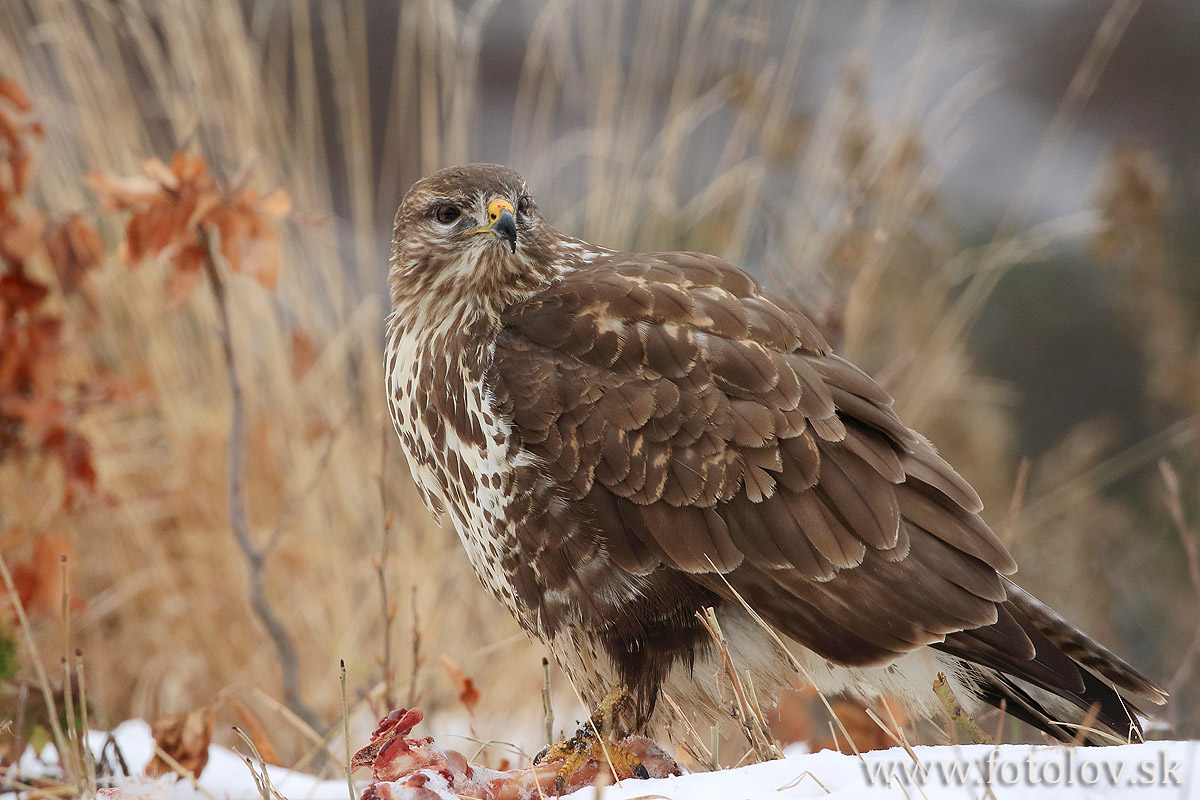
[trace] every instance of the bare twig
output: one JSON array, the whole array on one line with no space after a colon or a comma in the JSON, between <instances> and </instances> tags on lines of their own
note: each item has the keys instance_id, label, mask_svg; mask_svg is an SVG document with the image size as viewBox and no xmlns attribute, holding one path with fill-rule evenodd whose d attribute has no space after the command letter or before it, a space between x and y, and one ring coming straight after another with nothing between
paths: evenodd
<instances>
[{"instance_id":1,"label":"bare twig","mask_svg":"<svg viewBox=\"0 0 1200 800\"><path fill-rule=\"evenodd\" d=\"M386 572L390 549L393 518L387 507L386 490L386 471L390 431L385 429L381 444L381 458L379 476L379 492L382 523L382 539L379 559L375 564L379 587L382 617L384 628L383 634L382 675L384 686L384 701L387 712L395 708L395 671L392 661L393 639L393 626L397 613L397 608L390 600Z\"/></svg>"},{"instance_id":2,"label":"bare twig","mask_svg":"<svg viewBox=\"0 0 1200 800\"><path fill-rule=\"evenodd\" d=\"M66 769L66 774L73 777L77 785L86 792L91 787L84 783L85 773L83 766L86 731L80 731L74 705L74 682L70 662L67 656L70 648L71 634L70 603L70 585L67 564L67 558L64 554L60 559L61 601L61 610L63 634L63 654L61 658L63 681L64 708L66 716L68 751L60 754L60 760Z\"/></svg>"},{"instance_id":3,"label":"bare twig","mask_svg":"<svg viewBox=\"0 0 1200 800\"><path fill-rule=\"evenodd\" d=\"M28 618L4 558L0 554L0 578L2 578L18 620L18 627L24 632L34 668L47 708L48 718L54 738L55 744L59 751L65 753L67 749L67 741L59 721L57 708L47 675L40 657Z\"/></svg>"},{"instance_id":4,"label":"bare twig","mask_svg":"<svg viewBox=\"0 0 1200 800\"><path fill-rule=\"evenodd\" d=\"M724 674L729 680L735 701L732 705L732 714L742 728L747 739L760 762L782 758L783 754L771 736L755 697L752 684L747 687L749 672L744 679L736 668L714 610L708 606L703 613L697 612L695 616L711 637L722 660Z\"/></svg>"},{"instance_id":5,"label":"bare twig","mask_svg":"<svg viewBox=\"0 0 1200 800\"><path fill-rule=\"evenodd\" d=\"M196 792L204 795L209 800L217 800L217 796L199 784L198 778L194 772L184 767L169 753L156 743L154 743L154 752L180 779L188 781ZM235 726L234 730L239 731Z\"/></svg>"},{"instance_id":6,"label":"bare twig","mask_svg":"<svg viewBox=\"0 0 1200 800\"><path fill-rule=\"evenodd\" d=\"M810 686L817 688L817 683L808 669L800 662L775 631L729 582L725 576L721 575L722 581L744 609L767 634L775 643L798 674L802 676ZM818 689L817 695L832 719L847 739L856 756L861 760L861 753L849 732L823 692ZM712 560L708 559L709 564L713 572L720 574Z\"/></svg>"},{"instance_id":7,"label":"bare twig","mask_svg":"<svg viewBox=\"0 0 1200 800\"><path fill-rule=\"evenodd\" d=\"M933 684L934 691L946 712L956 725L968 735L975 744L993 744L992 740L971 717L961 705L947 681L944 674L939 672L937 678Z\"/></svg>"},{"instance_id":8,"label":"bare twig","mask_svg":"<svg viewBox=\"0 0 1200 800\"><path fill-rule=\"evenodd\" d=\"M412 662L408 696L406 707L413 708L416 704L418 696L417 686L421 661L421 637L417 604L417 593L416 588L414 584L412 591L411 609L412 613L412 648L411 652Z\"/></svg>"},{"instance_id":9,"label":"bare twig","mask_svg":"<svg viewBox=\"0 0 1200 800\"><path fill-rule=\"evenodd\" d=\"M342 716L345 751L345 773L350 800L358 800L352 777L352 758L349 734L349 709L347 696L346 675L346 668L344 659L339 662L339 675L342 705Z\"/></svg>"},{"instance_id":10,"label":"bare twig","mask_svg":"<svg viewBox=\"0 0 1200 800\"><path fill-rule=\"evenodd\" d=\"M316 716L303 700L300 691L299 664L293 640L272 606L265 591L265 554L251 539L245 508L243 488L245 411L242 387L238 376L232 338L232 330L224 283L217 265L218 249L213 240L215 232L202 225L197 231L205 249L204 269L216 304L220 326L220 336L231 397L231 414L228 467L229 515L232 534L248 566L251 607L266 629L275 646L282 673L282 689L285 702L290 710L315 730L319 725Z\"/></svg>"},{"instance_id":11,"label":"bare twig","mask_svg":"<svg viewBox=\"0 0 1200 800\"><path fill-rule=\"evenodd\" d=\"M82 740L81 754L86 785L93 791L97 787L97 776L95 756L88 743L88 734L90 726L88 713L86 685L82 653L81 649L75 649L75 671L79 688L80 706L80 728Z\"/></svg>"},{"instance_id":12,"label":"bare twig","mask_svg":"<svg viewBox=\"0 0 1200 800\"><path fill-rule=\"evenodd\" d=\"M549 660L543 656L542 661L544 677L542 694L543 710L543 715L545 727L545 739L548 744L555 742L553 730L554 719L551 692Z\"/></svg>"},{"instance_id":13,"label":"bare twig","mask_svg":"<svg viewBox=\"0 0 1200 800\"><path fill-rule=\"evenodd\" d=\"M250 750L254 758L242 755L242 760L246 764L261 795L264 800L286 800L274 786L270 778L266 762L255 745L251 737L235 725L233 730Z\"/></svg>"}]
</instances>

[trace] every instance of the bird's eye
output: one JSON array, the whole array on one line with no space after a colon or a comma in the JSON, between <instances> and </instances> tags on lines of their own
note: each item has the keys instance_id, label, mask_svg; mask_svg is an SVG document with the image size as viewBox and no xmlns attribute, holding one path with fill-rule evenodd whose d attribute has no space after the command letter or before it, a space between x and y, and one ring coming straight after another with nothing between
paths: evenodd
<instances>
[{"instance_id":1,"label":"bird's eye","mask_svg":"<svg viewBox=\"0 0 1200 800\"><path fill-rule=\"evenodd\" d=\"M444 224L450 224L456 221L461 215L461 211L456 205L438 205L433 211L433 215L437 222Z\"/></svg>"},{"instance_id":2,"label":"bird's eye","mask_svg":"<svg viewBox=\"0 0 1200 800\"><path fill-rule=\"evenodd\" d=\"M519 198L517 205L517 210L520 215L527 216L532 211L533 205L532 198L528 195L524 195Z\"/></svg>"}]
</instances>

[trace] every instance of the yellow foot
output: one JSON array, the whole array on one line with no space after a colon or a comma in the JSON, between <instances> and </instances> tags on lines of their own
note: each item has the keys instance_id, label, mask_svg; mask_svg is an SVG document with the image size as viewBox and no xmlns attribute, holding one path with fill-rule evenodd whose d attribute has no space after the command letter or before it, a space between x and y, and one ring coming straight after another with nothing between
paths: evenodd
<instances>
[{"instance_id":1,"label":"yellow foot","mask_svg":"<svg viewBox=\"0 0 1200 800\"><path fill-rule=\"evenodd\" d=\"M534 759L534 764L562 762L555 780L555 794L561 797L567 784L580 770L593 761L599 763L604 770L609 765L619 780L632 777L648 779L650 775L640 758L621 744L606 737L603 741L598 737L590 721L583 724L574 736L562 742L551 745L539 752Z\"/></svg>"},{"instance_id":2,"label":"yellow foot","mask_svg":"<svg viewBox=\"0 0 1200 800\"><path fill-rule=\"evenodd\" d=\"M632 712L633 699L627 687L619 683L608 692L589 719L580 726L575 735L563 742L550 745L539 753L534 760L535 765L545 762L562 762L555 784L557 794L561 795L566 784L584 767L592 762L597 762L602 770L608 765L619 779L634 777L646 779L650 777L640 758L617 741L622 719Z\"/></svg>"}]
</instances>

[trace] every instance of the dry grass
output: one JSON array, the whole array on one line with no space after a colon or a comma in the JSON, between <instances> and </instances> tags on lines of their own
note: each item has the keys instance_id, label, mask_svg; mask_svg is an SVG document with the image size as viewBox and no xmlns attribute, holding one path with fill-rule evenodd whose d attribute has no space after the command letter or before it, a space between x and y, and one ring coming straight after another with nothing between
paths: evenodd
<instances>
[{"instance_id":1,"label":"dry grass","mask_svg":"<svg viewBox=\"0 0 1200 800\"><path fill-rule=\"evenodd\" d=\"M268 593L298 645L304 699L331 725L339 718L338 659L345 657L352 689L379 685L384 636L379 590L382 574L396 608L395 675L397 697L418 697L435 733L466 728L451 681L409 656L410 621L418 618L422 654L450 654L483 690L473 721L478 734L537 746L542 655L478 586L452 533L432 527L393 448L384 492L392 540L383 574L373 564L385 529L378 470L389 426L383 406L380 341L385 227L407 181L437 166L472 159L484 134L478 82L481 40L496 3L480 0L464 7L430 0L401 4L391 79L369 74L366 13L358 3L268 4L248 20L234 0L111 3L29 0L0 14L0 72L18 77L36 100L49 135L39 164L42 200L55 213L94 207L81 176L94 169L133 173L143 158L191 146L228 176L250 158L265 187L287 186L298 212L283 230L287 266L274 297L245 280L231 283L229 299L247 414L246 496L252 537L268 549ZM990 84L984 73L969 75L917 123L930 62L940 52L946 16L935 10L892 108L867 104L863 54L880 34L880 4L869 7L843 77L813 118L793 108L812 7L572 3L554 0L534 13L517 89L511 163L525 173L559 228L622 248L699 248L746 264L810 305L844 351L887 383L908 423L926 432L978 487L992 509L1006 509L1017 471L1007 390L972 370L963 335L1006 270L1099 229L1093 215L1004 233L983 249L964 250L938 199L938 171L925 142L948 141L953 123ZM97 320L79 335L70 368L82 376L113 370L137 388L135 400L94 410L86 419L106 498L67 515L43 487L54 482L12 469L3 474L3 524L68 532L78 550L79 588L89 603L75 623L96 706L116 718L157 715L201 705L231 685L278 691L279 664L247 604L245 565L228 530L225 477L230 412L214 306L204 292L177 313L164 307L161 271L151 264L133 272L113 262L86 289ZM1064 137L1101 61L1087 61L1051 137ZM569 727L575 714L565 684L555 694L560 725ZM1098 44L1100 57L1130 4L1121 2ZM372 80L386 83L387 110L371 109ZM1106 514L1114 538L1129 534L1131 519ZM1034 480L1027 501L1035 506L1049 489ZM384 119L384 138L371 136L371 119Z\"/></svg>"}]
</instances>

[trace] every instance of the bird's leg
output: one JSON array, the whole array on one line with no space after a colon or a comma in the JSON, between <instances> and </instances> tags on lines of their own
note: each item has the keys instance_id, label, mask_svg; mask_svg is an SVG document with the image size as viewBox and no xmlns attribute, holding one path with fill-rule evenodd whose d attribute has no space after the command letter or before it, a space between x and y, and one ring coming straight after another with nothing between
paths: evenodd
<instances>
[{"instance_id":1,"label":"bird's leg","mask_svg":"<svg viewBox=\"0 0 1200 800\"><path fill-rule=\"evenodd\" d=\"M618 779L632 777L649 778L649 773L638 757L618 742L618 720L633 710L634 700L627 686L618 682L606 695L589 718L581 724L574 735L565 741L549 745L535 756L533 764L562 761L562 765L556 778L556 792L561 795L567 781L586 764L594 760L613 769Z\"/></svg>"}]
</instances>

